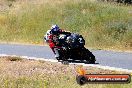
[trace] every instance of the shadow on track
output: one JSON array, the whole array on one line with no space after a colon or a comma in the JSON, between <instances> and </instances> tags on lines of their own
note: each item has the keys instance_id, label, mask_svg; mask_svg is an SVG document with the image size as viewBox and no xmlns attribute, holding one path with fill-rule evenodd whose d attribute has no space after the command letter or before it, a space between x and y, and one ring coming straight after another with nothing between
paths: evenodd
<instances>
[{"instance_id":1,"label":"shadow on track","mask_svg":"<svg viewBox=\"0 0 132 88\"><path fill-rule=\"evenodd\" d=\"M61 60L57 62L61 62L63 64L67 63L66 64L71 63L75 64L73 63L77 63L90 64L100 64L98 63L91 63L84 61L76 60L72 60L64 61Z\"/></svg>"}]
</instances>

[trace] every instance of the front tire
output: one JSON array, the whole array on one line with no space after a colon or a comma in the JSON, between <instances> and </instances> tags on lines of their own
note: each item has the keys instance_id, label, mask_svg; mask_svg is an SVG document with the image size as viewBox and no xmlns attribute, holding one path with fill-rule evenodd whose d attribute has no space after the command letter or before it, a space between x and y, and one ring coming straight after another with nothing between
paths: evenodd
<instances>
[{"instance_id":1,"label":"front tire","mask_svg":"<svg viewBox=\"0 0 132 88\"><path fill-rule=\"evenodd\" d=\"M60 62L63 64L68 64L68 60L69 58L68 54L66 50L60 49L62 50L59 50L60 57L58 58L63 61Z\"/></svg>"}]
</instances>

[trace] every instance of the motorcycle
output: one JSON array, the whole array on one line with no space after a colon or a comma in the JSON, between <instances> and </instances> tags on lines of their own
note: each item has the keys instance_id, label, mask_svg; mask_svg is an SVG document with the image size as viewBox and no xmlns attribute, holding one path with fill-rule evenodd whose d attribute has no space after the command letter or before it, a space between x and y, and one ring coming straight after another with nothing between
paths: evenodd
<instances>
[{"instance_id":1,"label":"motorcycle","mask_svg":"<svg viewBox=\"0 0 132 88\"><path fill-rule=\"evenodd\" d=\"M59 36L59 43L61 47L58 49L60 56L58 60L59 62L61 59L62 63L66 61L71 61L69 60L75 61L77 60L82 62L94 64L96 60L94 55L89 50L84 47L85 43L85 41L83 37L81 37L83 36L75 33L72 33L70 36L62 35Z\"/></svg>"}]
</instances>

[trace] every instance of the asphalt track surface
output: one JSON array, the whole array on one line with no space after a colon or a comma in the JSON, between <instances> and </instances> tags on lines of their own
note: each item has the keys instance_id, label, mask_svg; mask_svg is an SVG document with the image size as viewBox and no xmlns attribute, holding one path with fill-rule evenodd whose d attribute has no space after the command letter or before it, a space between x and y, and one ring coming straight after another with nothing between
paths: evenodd
<instances>
[{"instance_id":1,"label":"asphalt track surface","mask_svg":"<svg viewBox=\"0 0 132 88\"><path fill-rule=\"evenodd\" d=\"M10 44L0 44L0 54L14 55L21 56L35 57L40 58L51 59L55 59L54 56L53 52L51 50L48 46L44 46L30 45L26 45ZM104 66L108 66L112 67L121 68L125 69L132 70L132 53L122 52L107 51L101 50L89 50L95 55L96 59L96 63L98 63L100 65Z\"/></svg>"}]
</instances>

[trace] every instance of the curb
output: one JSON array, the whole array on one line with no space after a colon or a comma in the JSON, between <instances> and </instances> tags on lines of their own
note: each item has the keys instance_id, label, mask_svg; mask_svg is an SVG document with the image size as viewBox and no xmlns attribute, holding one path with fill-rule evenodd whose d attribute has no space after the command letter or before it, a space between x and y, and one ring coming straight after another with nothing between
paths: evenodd
<instances>
[{"instance_id":1,"label":"curb","mask_svg":"<svg viewBox=\"0 0 132 88\"><path fill-rule=\"evenodd\" d=\"M132 70L125 69L121 68L112 67L108 66L104 66L100 65L91 64L77 63L70 63L68 64L75 65L79 65L88 66L95 67L107 70L111 70L120 71L129 72L127 73L132 73ZM58 61L54 59L55 60L51 59L47 59L34 57L23 56L11 55L4 54L0 54L0 57L8 57L9 56L14 57L18 57L26 59L40 60L54 62L58 62Z\"/></svg>"}]
</instances>

